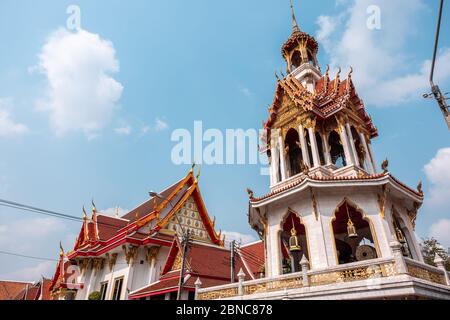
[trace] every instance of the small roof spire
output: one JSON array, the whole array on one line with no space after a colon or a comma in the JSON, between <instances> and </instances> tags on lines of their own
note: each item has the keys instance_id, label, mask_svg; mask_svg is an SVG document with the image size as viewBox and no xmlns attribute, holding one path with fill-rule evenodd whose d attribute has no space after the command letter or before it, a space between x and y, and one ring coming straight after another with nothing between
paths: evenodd
<instances>
[{"instance_id":1,"label":"small roof spire","mask_svg":"<svg viewBox=\"0 0 450 320\"><path fill-rule=\"evenodd\" d=\"M293 32L300 31L300 28L298 26L297 19L296 21L295 13L293 5L292 0L290 0L290 5L292 13L293 27L292 33Z\"/></svg>"},{"instance_id":2,"label":"small roof spire","mask_svg":"<svg viewBox=\"0 0 450 320\"><path fill-rule=\"evenodd\" d=\"M63 257L64 255L64 251L61 240L60 243L60 257Z\"/></svg>"}]
</instances>

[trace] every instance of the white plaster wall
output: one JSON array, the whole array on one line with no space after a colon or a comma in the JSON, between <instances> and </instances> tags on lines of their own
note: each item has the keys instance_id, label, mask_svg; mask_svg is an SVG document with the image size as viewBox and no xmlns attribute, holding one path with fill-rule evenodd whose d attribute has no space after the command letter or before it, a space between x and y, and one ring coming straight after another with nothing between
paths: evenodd
<instances>
[{"instance_id":1,"label":"white plaster wall","mask_svg":"<svg viewBox=\"0 0 450 320\"><path fill-rule=\"evenodd\" d=\"M306 229L308 240L308 246L310 265L311 270L335 266L338 264L331 221L338 206L346 198L364 212L365 217L370 219L375 244L379 258L388 258L393 256L389 243L392 237L387 221L381 218L378 197L379 187L367 187L363 188L349 187L331 188L313 188L319 214L319 220L315 218L311 197L309 190L298 192L277 200L267 205L268 231L267 237L268 263L268 276L274 276L280 274L280 267L281 261L279 236L280 224L290 208L295 213L299 214Z\"/></svg>"}]
</instances>

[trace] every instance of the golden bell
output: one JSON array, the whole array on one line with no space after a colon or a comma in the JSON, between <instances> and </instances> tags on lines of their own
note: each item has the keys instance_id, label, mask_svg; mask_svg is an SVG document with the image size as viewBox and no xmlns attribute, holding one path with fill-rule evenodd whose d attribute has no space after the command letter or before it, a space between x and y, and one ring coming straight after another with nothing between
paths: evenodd
<instances>
[{"instance_id":1,"label":"golden bell","mask_svg":"<svg viewBox=\"0 0 450 320\"><path fill-rule=\"evenodd\" d=\"M293 252L297 251L301 251L301 247L298 241L297 233L294 227L293 229L292 227L291 232L291 236L289 240L289 251Z\"/></svg>"},{"instance_id":2,"label":"golden bell","mask_svg":"<svg viewBox=\"0 0 450 320\"><path fill-rule=\"evenodd\" d=\"M348 238L352 238L351 239L359 237L356 231L356 228L350 218L348 221L347 227L348 237Z\"/></svg>"}]
</instances>

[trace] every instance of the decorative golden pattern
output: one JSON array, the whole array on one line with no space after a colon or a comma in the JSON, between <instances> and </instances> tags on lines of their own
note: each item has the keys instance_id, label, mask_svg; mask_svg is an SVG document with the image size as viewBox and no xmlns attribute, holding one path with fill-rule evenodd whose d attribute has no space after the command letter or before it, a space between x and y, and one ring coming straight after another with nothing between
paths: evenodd
<instances>
[{"instance_id":1,"label":"decorative golden pattern","mask_svg":"<svg viewBox=\"0 0 450 320\"><path fill-rule=\"evenodd\" d=\"M197 240L204 241L210 241L209 235L201 219L200 214L194 199L191 196L180 209L173 216L170 220L165 230L173 233L177 231L179 227L179 222L183 227L185 229L189 229L193 238Z\"/></svg>"},{"instance_id":2,"label":"decorative golden pattern","mask_svg":"<svg viewBox=\"0 0 450 320\"><path fill-rule=\"evenodd\" d=\"M394 263L386 263L388 264L366 266L364 267L360 267L339 271L329 273L317 274L310 276L310 282L312 286L324 285L334 283L345 282L349 282L369 279L379 277L388 277L392 276L396 274L395 265Z\"/></svg>"},{"instance_id":3,"label":"decorative golden pattern","mask_svg":"<svg viewBox=\"0 0 450 320\"><path fill-rule=\"evenodd\" d=\"M147 262L150 263L151 263L154 258L155 260L159 252L160 248L160 247L151 246L146 248L146 254Z\"/></svg>"},{"instance_id":4,"label":"decorative golden pattern","mask_svg":"<svg viewBox=\"0 0 450 320\"><path fill-rule=\"evenodd\" d=\"M385 218L386 204L387 195L389 190L388 189L386 185L383 185L382 187L382 191L381 196L379 193L378 196L378 202L380 210L380 215L383 220Z\"/></svg>"},{"instance_id":5,"label":"decorative golden pattern","mask_svg":"<svg viewBox=\"0 0 450 320\"><path fill-rule=\"evenodd\" d=\"M425 268L414 265L411 264L407 262L407 264L408 274L413 277L428 281L439 284L444 285L446 285L446 281L445 276L443 273L435 272Z\"/></svg>"},{"instance_id":6,"label":"decorative golden pattern","mask_svg":"<svg viewBox=\"0 0 450 320\"><path fill-rule=\"evenodd\" d=\"M287 289L302 288L303 284L301 275L296 277L281 280L271 281L263 283L246 286L244 286L244 293L247 295L263 292L269 292L282 290Z\"/></svg>"},{"instance_id":7,"label":"decorative golden pattern","mask_svg":"<svg viewBox=\"0 0 450 320\"><path fill-rule=\"evenodd\" d=\"M238 293L237 288L227 288L229 289L224 289L210 292L200 293L197 295L197 299L200 300L211 300L222 299L237 296Z\"/></svg>"},{"instance_id":8,"label":"decorative golden pattern","mask_svg":"<svg viewBox=\"0 0 450 320\"><path fill-rule=\"evenodd\" d=\"M182 259L181 254L179 251L173 263L171 271L172 269L172 271L177 270L181 270L182 264Z\"/></svg>"}]
</instances>

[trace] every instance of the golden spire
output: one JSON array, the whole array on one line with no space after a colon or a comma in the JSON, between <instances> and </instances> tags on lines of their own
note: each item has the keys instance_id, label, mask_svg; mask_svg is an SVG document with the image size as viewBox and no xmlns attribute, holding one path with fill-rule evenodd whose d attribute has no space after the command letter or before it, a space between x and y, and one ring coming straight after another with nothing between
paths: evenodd
<instances>
[{"instance_id":1,"label":"golden spire","mask_svg":"<svg viewBox=\"0 0 450 320\"><path fill-rule=\"evenodd\" d=\"M300 28L298 26L297 19L296 21L295 13L293 5L292 0L290 0L290 5L292 13L293 27L293 33L297 31L300 31Z\"/></svg>"},{"instance_id":2,"label":"golden spire","mask_svg":"<svg viewBox=\"0 0 450 320\"><path fill-rule=\"evenodd\" d=\"M63 257L64 255L64 250L62 246L62 242L60 240L60 257Z\"/></svg>"},{"instance_id":3,"label":"golden spire","mask_svg":"<svg viewBox=\"0 0 450 320\"><path fill-rule=\"evenodd\" d=\"M96 212L97 211L96 206L93 199L92 198L91 204L92 202L92 206L93 208L92 207L93 212Z\"/></svg>"},{"instance_id":4,"label":"golden spire","mask_svg":"<svg viewBox=\"0 0 450 320\"><path fill-rule=\"evenodd\" d=\"M195 182L193 183L197 184L201 173L201 168L199 164L198 166L198 170L195 180Z\"/></svg>"},{"instance_id":5,"label":"golden spire","mask_svg":"<svg viewBox=\"0 0 450 320\"><path fill-rule=\"evenodd\" d=\"M86 220L87 218L87 214L84 206L84 204L82 209L83 211L83 220Z\"/></svg>"}]
</instances>

